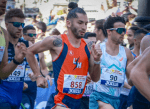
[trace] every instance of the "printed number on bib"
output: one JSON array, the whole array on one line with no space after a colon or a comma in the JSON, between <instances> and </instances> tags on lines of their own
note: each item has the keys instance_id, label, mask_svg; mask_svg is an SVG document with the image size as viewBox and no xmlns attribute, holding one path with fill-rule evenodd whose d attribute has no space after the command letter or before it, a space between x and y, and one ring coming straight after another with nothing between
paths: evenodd
<instances>
[{"instance_id":1,"label":"printed number on bib","mask_svg":"<svg viewBox=\"0 0 150 109\"><path fill-rule=\"evenodd\" d=\"M101 79L101 84L108 86L119 87L121 87L124 81L124 73L121 71L114 69L103 68L102 70Z\"/></svg>"},{"instance_id":2,"label":"printed number on bib","mask_svg":"<svg viewBox=\"0 0 150 109\"><path fill-rule=\"evenodd\" d=\"M30 77L29 76L30 72L31 74L32 72L31 68L26 68L25 76L24 80L27 81L31 81Z\"/></svg>"},{"instance_id":3,"label":"printed number on bib","mask_svg":"<svg viewBox=\"0 0 150 109\"><path fill-rule=\"evenodd\" d=\"M63 92L63 93L74 94L82 94L85 84L86 80L86 76L76 75L71 75L65 74L64 77Z\"/></svg>"},{"instance_id":4,"label":"printed number on bib","mask_svg":"<svg viewBox=\"0 0 150 109\"><path fill-rule=\"evenodd\" d=\"M87 96L91 96L90 95L93 91L93 82L90 82L90 83L86 85L86 87L85 91L83 95Z\"/></svg>"},{"instance_id":5,"label":"printed number on bib","mask_svg":"<svg viewBox=\"0 0 150 109\"><path fill-rule=\"evenodd\" d=\"M17 67L10 76L6 79L7 81L11 81L15 82L16 80L16 82L23 81L24 75L25 65L18 65Z\"/></svg>"}]
</instances>

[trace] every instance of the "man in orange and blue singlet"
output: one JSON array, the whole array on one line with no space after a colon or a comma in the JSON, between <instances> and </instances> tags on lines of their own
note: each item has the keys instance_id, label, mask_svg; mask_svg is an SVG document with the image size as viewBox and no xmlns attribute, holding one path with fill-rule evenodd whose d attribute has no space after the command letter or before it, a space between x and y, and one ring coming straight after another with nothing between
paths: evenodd
<instances>
[{"instance_id":1,"label":"man in orange and blue singlet","mask_svg":"<svg viewBox=\"0 0 150 109\"><path fill-rule=\"evenodd\" d=\"M100 45L96 45L94 44L90 47L86 46L88 45L83 38L87 28L87 25L88 21L86 13L83 9L79 8L75 8L68 12L66 24L68 29L68 33L57 36L53 36L47 37L43 40L39 42L28 48L28 50L27 59L31 68L33 72L39 72L40 70L38 66L39 65L33 65L33 64L36 60L33 55L46 50L50 50L52 57L53 63L54 79L56 87L56 93L53 93L50 98L46 108L53 109L67 109L65 108L78 109L80 106L80 99L81 99L84 92L86 83L87 74L88 70L91 77L91 78L94 82L98 81L100 76L100 57L102 54L100 47ZM88 49L93 48L90 50Z\"/></svg>"}]
</instances>

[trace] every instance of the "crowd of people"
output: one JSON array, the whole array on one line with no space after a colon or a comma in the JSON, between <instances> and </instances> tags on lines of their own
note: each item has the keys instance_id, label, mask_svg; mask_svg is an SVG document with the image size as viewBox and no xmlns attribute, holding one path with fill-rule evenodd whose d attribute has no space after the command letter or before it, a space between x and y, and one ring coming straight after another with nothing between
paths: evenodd
<instances>
[{"instance_id":1,"label":"crowd of people","mask_svg":"<svg viewBox=\"0 0 150 109\"><path fill-rule=\"evenodd\" d=\"M22 10L17 8L11 9L5 13L7 0L0 0L0 16L4 15L5 29L0 25L0 109L34 109L35 100L37 95L37 87L48 88L48 80L50 85L55 84L55 92L50 95L46 105L45 109L150 109L150 86L149 79L150 63L149 59L150 55L150 32L150 25L148 24L143 27L140 27L133 22L136 15L131 13L128 8L122 11L122 15L120 12L112 13L105 19L101 19L94 21L89 21L86 13L83 8L78 7L78 3L70 2L68 5L68 10L67 15L55 19L51 10L48 23L42 22L35 19L27 25L25 24L26 18ZM45 51L49 52L52 60L51 65L47 66L45 58ZM92 33L87 27L93 28ZM124 40L129 40L127 45ZM116 5L116 2L114 2L113 9ZM138 12L133 7L129 7ZM52 77L55 79L53 84Z\"/></svg>"}]
</instances>

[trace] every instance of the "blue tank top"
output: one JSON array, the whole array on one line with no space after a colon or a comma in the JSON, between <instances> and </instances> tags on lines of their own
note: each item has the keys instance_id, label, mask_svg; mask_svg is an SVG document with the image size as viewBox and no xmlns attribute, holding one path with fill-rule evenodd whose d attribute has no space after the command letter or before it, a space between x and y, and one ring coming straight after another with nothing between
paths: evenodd
<instances>
[{"instance_id":1,"label":"blue tank top","mask_svg":"<svg viewBox=\"0 0 150 109\"><path fill-rule=\"evenodd\" d=\"M125 72L127 60L126 54L125 50L123 46L119 46L119 51L118 55L114 56L109 55L106 51L106 43L104 43L100 44L100 46L102 51L101 62L100 66L101 64L101 76L99 81L94 83L94 90L98 91L99 92L105 93L112 96L117 97L119 97L120 96L121 88L124 84L125 76Z\"/></svg>"},{"instance_id":2,"label":"blue tank top","mask_svg":"<svg viewBox=\"0 0 150 109\"><path fill-rule=\"evenodd\" d=\"M0 85L0 98L2 98L9 103L10 103L10 105L19 107L22 99L22 94L23 86L25 71L25 66L27 63L26 58L24 58L24 62L21 64L17 66L17 67L9 77L1 81L3 82ZM8 62L11 62L13 59L15 55L14 47L13 44L12 45L9 41L8 52ZM29 46L28 41L26 41L20 38L18 42L23 42L26 46L27 47Z\"/></svg>"}]
</instances>

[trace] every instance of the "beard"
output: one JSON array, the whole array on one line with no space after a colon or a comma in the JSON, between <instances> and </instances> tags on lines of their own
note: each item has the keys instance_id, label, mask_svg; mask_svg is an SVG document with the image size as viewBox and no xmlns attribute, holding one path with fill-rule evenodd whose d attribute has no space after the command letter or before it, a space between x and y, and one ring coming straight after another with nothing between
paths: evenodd
<instances>
[{"instance_id":1,"label":"beard","mask_svg":"<svg viewBox=\"0 0 150 109\"><path fill-rule=\"evenodd\" d=\"M83 35L79 35L79 32L77 28L73 26L75 25L72 24L71 28L70 28L72 32L78 40L79 39L80 39L84 37L84 35L82 36Z\"/></svg>"},{"instance_id":2,"label":"beard","mask_svg":"<svg viewBox=\"0 0 150 109\"><path fill-rule=\"evenodd\" d=\"M13 39L21 38L22 35L21 34L19 35L15 35L14 33L10 32L8 33L12 36L11 37L15 38Z\"/></svg>"},{"instance_id":3,"label":"beard","mask_svg":"<svg viewBox=\"0 0 150 109\"><path fill-rule=\"evenodd\" d=\"M0 9L0 16L4 15L6 10L7 9L3 10L5 9Z\"/></svg>"},{"instance_id":4,"label":"beard","mask_svg":"<svg viewBox=\"0 0 150 109\"><path fill-rule=\"evenodd\" d=\"M117 44L118 45L122 43L123 43L123 39L121 37L117 39L116 37L111 37L111 40Z\"/></svg>"}]
</instances>

